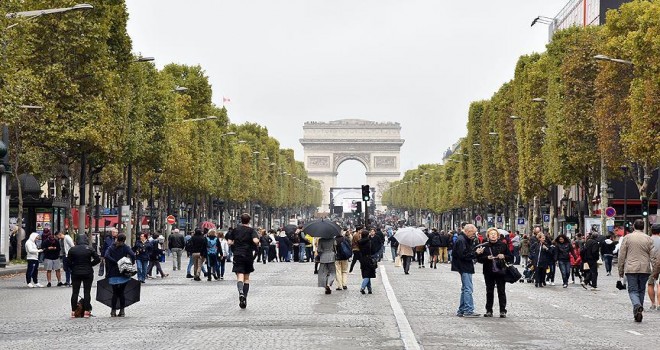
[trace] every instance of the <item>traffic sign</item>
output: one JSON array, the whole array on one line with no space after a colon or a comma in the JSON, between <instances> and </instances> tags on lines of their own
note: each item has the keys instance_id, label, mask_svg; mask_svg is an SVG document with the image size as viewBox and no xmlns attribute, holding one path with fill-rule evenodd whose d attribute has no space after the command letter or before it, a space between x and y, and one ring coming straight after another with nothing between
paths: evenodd
<instances>
[{"instance_id":1,"label":"traffic sign","mask_svg":"<svg viewBox=\"0 0 660 350\"><path fill-rule=\"evenodd\" d=\"M503 221L503 217L501 216L497 216L497 223L502 223Z\"/></svg>"},{"instance_id":2,"label":"traffic sign","mask_svg":"<svg viewBox=\"0 0 660 350\"><path fill-rule=\"evenodd\" d=\"M481 222L483 218L479 215L478 214L475 218L476 223L477 222Z\"/></svg>"},{"instance_id":3,"label":"traffic sign","mask_svg":"<svg viewBox=\"0 0 660 350\"><path fill-rule=\"evenodd\" d=\"M543 214L543 222L545 223L549 223L550 221L550 215L548 214Z\"/></svg>"},{"instance_id":4,"label":"traffic sign","mask_svg":"<svg viewBox=\"0 0 660 350\"><path fill-rule=\"evenodd\" d=\"M523 218L518 218L517 220L517 224L520 225L525 225L525 219Z\"/></svg>"},{"instance_id":5,"label":"traffic sign","mask_svg":"<svg viewBox=\"0 0 660 350\"><path fill-rule=\"evenodd\" d=\"M616 214L616 210L612 207L608 207L605 209L605 213L608 218L613 218Z\"/></svg>"},{"instance_id":6,"label":"traffic sign","mask_svg":"<svg viewBox=\"0 0 660 350\"><path fill-rule=\"evenodd\" d=\"M175 217L172 215L168 215L166 219L167 223L171 225L175 224Z\"/></svg>"}]
</instances>

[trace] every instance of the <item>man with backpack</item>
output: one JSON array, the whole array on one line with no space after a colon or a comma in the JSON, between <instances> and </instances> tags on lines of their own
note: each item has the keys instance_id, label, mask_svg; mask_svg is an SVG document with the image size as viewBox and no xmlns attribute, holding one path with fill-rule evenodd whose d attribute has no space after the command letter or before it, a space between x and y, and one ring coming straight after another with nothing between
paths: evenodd
<instances>
[{"instance_id":1,"label":"man with backpack","mask_svg":"<svg viewBox=\"0 0 660 350\"><path fill-rule=\"evenodd\" d=\"M207 260L206 258L207 266L207 281L211 281L212 275L215 280L219 280L220 276L218 256L223 254L221 245L220 241L216 236L216 229L211 229L207 234L206 241L207 239Z\"/></svg>"},{"instance_id":2,"label":"man with backpack","mask_svg":"<svg viewBox=\"0 0 660 350\"><path fill-rule=\"evenodd\" d=\"M432 268L437 269L437 260L438 262L439 249L441 245L441 237L436 228L433 228L431 233L429 235L428 242L430 258L430 263L429 267Z\"/></svg>"},{"instance_id":3,"label":"man with backpack","mask_svg":"<svg viewBox=\"0 0 660 350\"><path fill-rule=\"evenodd\" d=\"M335 261L337 286L336 290L347 290L347 280L349 264L348 261L352 255L352 250L351 243L349 238L350 236L348 232L344 232L346 234L336 237L336 244L337 248L336 259Z\"/></svg>"}]
</instances>

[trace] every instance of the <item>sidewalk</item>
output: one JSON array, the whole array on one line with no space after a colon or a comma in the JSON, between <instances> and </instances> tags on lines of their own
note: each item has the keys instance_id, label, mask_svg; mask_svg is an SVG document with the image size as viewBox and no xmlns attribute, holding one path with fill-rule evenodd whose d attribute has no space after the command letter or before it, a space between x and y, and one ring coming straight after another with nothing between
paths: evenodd
<instances>
[{"instance_id":1,"label":"sidewalk","mask_svg":"<svg viewBox=\"0 0 660 350\"><path fill-rule=\"evenodd\" d=\"M27 264L9 264L4 268L0 268L0 277L3 276L11 275L16 274L23 274L26 272L27 268Z\"/></svg>"}]
</instances>

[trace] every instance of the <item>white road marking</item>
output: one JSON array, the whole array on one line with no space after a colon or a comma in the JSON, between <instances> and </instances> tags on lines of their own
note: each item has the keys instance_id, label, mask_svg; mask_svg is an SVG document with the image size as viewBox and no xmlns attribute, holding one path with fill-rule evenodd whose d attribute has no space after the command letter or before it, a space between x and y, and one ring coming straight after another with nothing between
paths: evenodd
<instances>
[{"instance_id":1,"label":"white road marking","mask_svg":"<svg viewBox=\"0 0 660 350\"><path fill-rule=\"evenodd\" d=\"M417 350L421 350L420 346L416 339L411 327L402 307L398 301L388 278L385 266L380 267L382 278L382 282L384 286L399 329L400 335L406 349Z\"/></svg>"},{"instance_id":2,"label":"white road marking","mask_svg":"<svg viewBox=\"0 0 660 350\"><path fill-rule=\"evenodd\" d=\"M626 330L626 332L627 332L634 335L641 336L642 334L638 332L630 330Z\"/></svg>"},{"instance_id":3,"label":"white road marking","mask_svg":"<svg viewBox=\"0 0 660 350\"><path fill-rule=\"evenodd\" d=\"M556 308L559 308L561 306L557 305L553 305L555 304L551 305Z\"/></svg>"},{"instance_id":4,"label":"white road marking","mask_svg":"<svg viewBox=\"0 0 660 350\"><path fill-rule=\"evenodd\" d=\"M590 319L594 319L594 317L587 315L582 315L582 317L589 318Z\"/></svg>"}]
</instances>

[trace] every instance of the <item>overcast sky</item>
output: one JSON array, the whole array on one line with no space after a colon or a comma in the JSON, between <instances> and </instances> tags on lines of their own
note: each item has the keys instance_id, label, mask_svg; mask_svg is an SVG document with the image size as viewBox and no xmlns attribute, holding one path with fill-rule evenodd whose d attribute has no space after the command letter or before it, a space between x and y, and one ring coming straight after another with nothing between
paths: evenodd
<instances>
[{"instance_id":1,"label":"overcast sky","mask_svg":"<svg viewBox=\"0 0 660 350\"><path fill-rule=\"evenodd\" d=\"M304 121L328 121L347 118L399 122L402 126L401 134L406 141L401 151L401 172L422 164L440 162L443 152L466 133L467 111L471 101L488 98L505 82L512 78L516 61L520 55L544 51L548 36L547 26L540 24L530 28L531 21L538 15L554 17L568 0L234 0L126 0L130 17L128 27L135 52L154 57L159 68L171 62L193 65L200 64L205 70L213 87L213 102L223 105L223 96L232 99L226 106L233 123L254 122L264 125L284 148L294 148L297 160L302 160L303 152L300 141ZM357 185L356 175L364 178L364 168L357 162L340 167L340 186Z\"/></svg>"}]
</instances>

